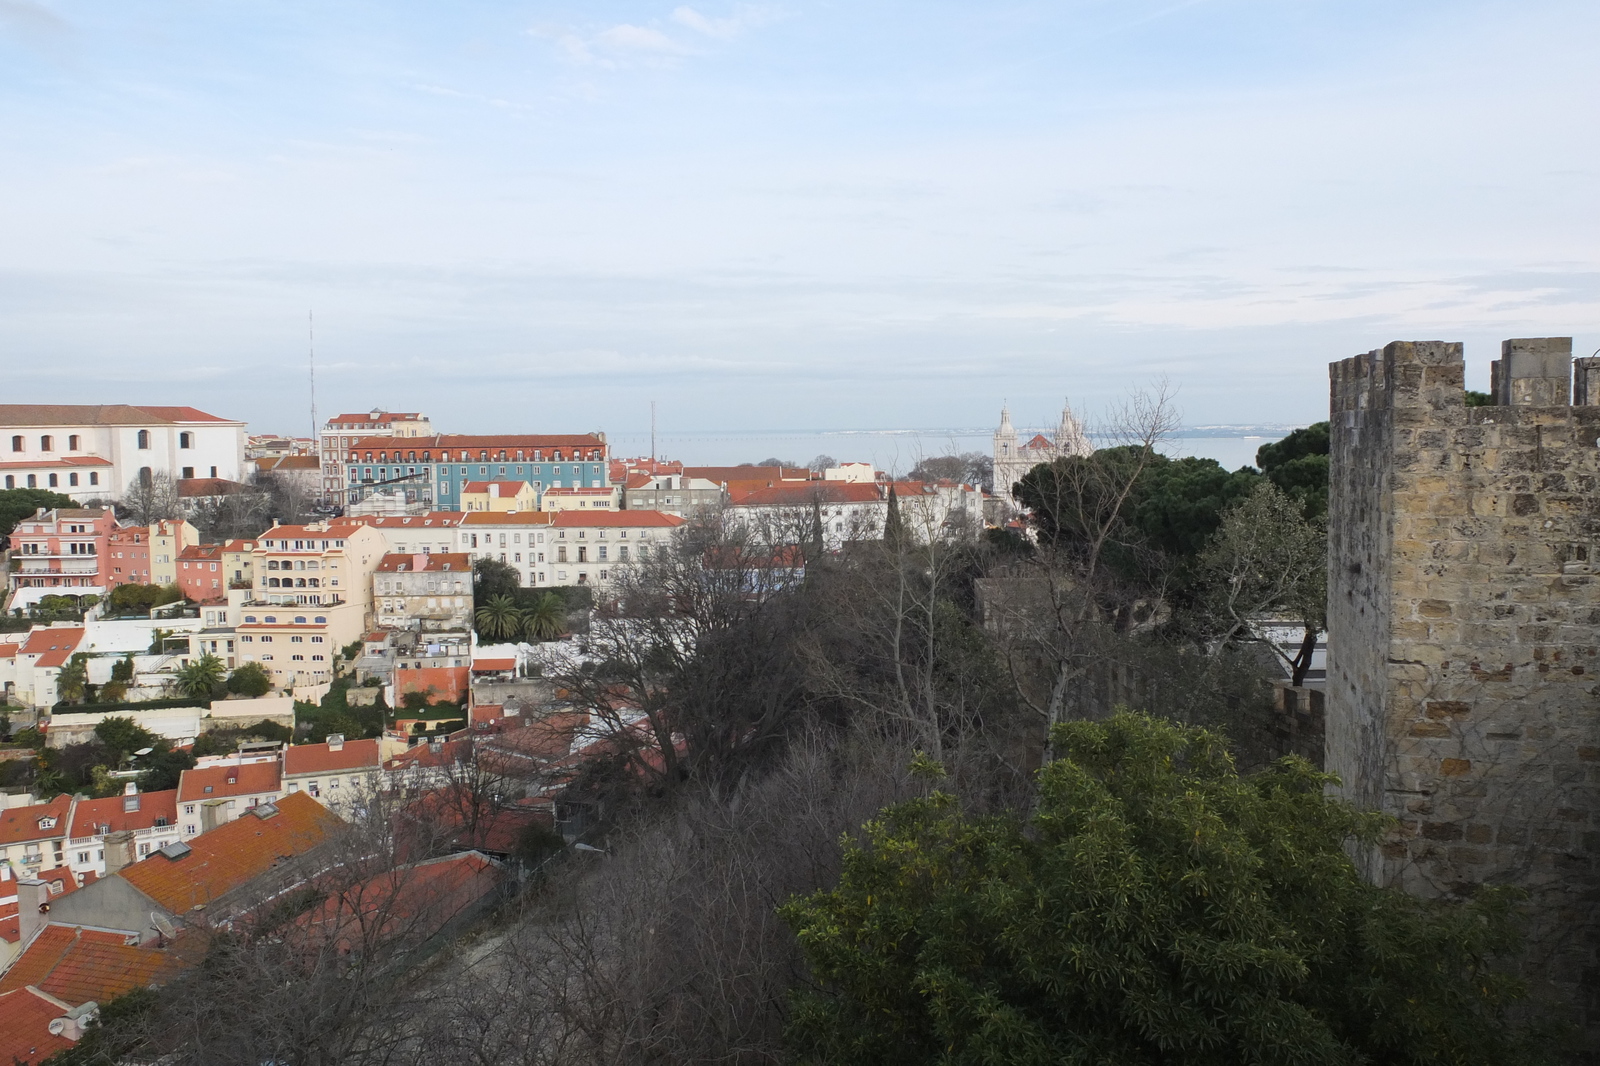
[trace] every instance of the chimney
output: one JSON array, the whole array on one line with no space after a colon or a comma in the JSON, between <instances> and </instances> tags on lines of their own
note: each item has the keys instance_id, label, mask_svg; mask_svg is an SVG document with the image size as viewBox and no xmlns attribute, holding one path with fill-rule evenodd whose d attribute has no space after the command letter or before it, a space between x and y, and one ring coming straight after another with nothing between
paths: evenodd
<instances>
[{"instance_id":1,"label":"chimney","mask_svg":"<svg viewBox=\"0 0 1600 1066\"><path fill-rule=\"evenodd\" d=\"M140 797L136 783L131 781L124 786L123 807L124 812L137 812L140 808Z\"/></svg>"},{"instance_id":2,"label":"chimney","mask_svg":"<svg viewBox=\"0 0 1600 1066\"><path fill-rule=\"evenodd\" d=\"M340 751L343 747L345 738L343 734L337 733L329 733L326 739L330 751Z\"/></svg>"},{"instance_id":3,"label":"chimney","mask_svg":"<svg viewBox=\"0 0 1600 1066\"><path fill-rule=\"evenodd\" d=\"M412 567L414 571L426 571L429 557L427 553L413 553L412 558Z\"/></svg>"},{"instance_id":4,"label":"chimney","mask_svg":"<svg viewBox=\"0 0 1600 1066\"><path fill-rule=\"evenodd\" d=\"M19 880L17 886L19 913L19 945L27 945L36 934L47 924L50 907L48 885L42 880L32 878Z\"/></svg>"},{"instance_id":5,"label":"chimney","mask_svg":"<svg viewBox=\"0 0 1600 1066\"><path fill-rule=\"evenodd\" d=\"M488 488L488 495L492 498L499 498L499 482L490 482Z\"/></svg>"},{"instance_id":6,"label":"chimney","mask_svg":"<svg viewBox=\"0 0 1600 1066\"><path fill-rule=\"evenodd\" d=\"M226 822L226 800L219 800L204 801L201 806L201 833L207 832L218 827Z\"/></svg>"},{"instance_id":7,"label":"chimney","mask_svg":"<svg viewBox=\"0 0 1600 1066\"><path fill-rule=\"evenodd\" d=\"M103 840L105 855L105 876L110 876L134 862L134 833L130 830L122 830L106 834Z\"/></svg>"}]
</instances>

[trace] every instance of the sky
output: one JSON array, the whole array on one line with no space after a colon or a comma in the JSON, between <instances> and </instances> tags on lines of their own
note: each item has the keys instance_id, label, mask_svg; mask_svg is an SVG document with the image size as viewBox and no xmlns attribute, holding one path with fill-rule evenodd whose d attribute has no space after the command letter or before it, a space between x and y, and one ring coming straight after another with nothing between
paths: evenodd
<instances>
[{"instance_id":1,"label":"sky","mask_svg":"<svg viewBox=\"0 0 1600 1066\"><path fill-rule=\"evenodd\" d=\"M1577 355L1600 346L1600 3L1527 0L1122 0L719 3L262 0L0 0L0 396L7 402L190 404L276 433L309 431L308 315L313 315L318 411L422 410L447 432L647 432L653 399L662 433L992 426L1006 401L1020 426L1053 425L1065 396L1093 426L1134 390L1168 381L1187 424L1301 424L1326 416L1326 363L1398 339L1464 340L1470 386L1484 387L1502 338L1572 334Z\"/></svg>"}]
</instances>

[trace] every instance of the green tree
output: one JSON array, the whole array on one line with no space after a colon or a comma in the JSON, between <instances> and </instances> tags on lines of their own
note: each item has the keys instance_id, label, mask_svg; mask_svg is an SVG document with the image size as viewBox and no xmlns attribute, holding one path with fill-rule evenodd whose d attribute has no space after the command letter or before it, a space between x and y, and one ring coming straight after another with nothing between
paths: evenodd
<instances>
[{"instance_id":1,"label":"green tree","mask_svg":"<svg viewBox=\"0 0 1600 1066\"><path fill-rule=\"evenodd\" d=\"M1301 505L1307 518L1315 520L1326 515L1329 474L1330 426L1328 422L1320 422L1294 431L1281 440L1261 446L1257 453L1257 465L1273 484Z\"/></svg>"},{"instance_id":2,"label":"green tree","mask_svg":"<svg viewBox=\"0 0 1600 1066\"><path fill-rule=\"evenodd\" d=\"M782 908L822 989L796 996L790 1034L802 1063L1018 1066L1057 1064L1385 1064L1469 1066L1542 1061L1528 1031L1508 1014L1522 986L1490 965L1516 948L1509 898L1492 891L1465 905L1422 900L1367 884L1344 852L1347 841L1374 841L1386 823L1323 796L1330 777L1293 758L1249 779L1238 776L1220 736L1122 712L1106 722L1057 725L1054 760L1038 772L1038 804L1030 820L968 816L943 792L893 807L867 826L864 843L847 842L839 885Z\"/></svg>"},{"instance_id":3,"label":"green tree","mask_svg":"<svg viewBox=\"0 0 1600 1066\"><path fill-rule=\"evenodd\" d=\"M166 746L166 742L150 731L137 724L133 718L125 716L115 716L103 719L95 728L94 732L97 739L119 761L146 747Z\"/></svg>"},{"instance_id":4,"label":"green tree","mask_svg":"<svg viewBox=\"0 0 1600 1066\"><path fill-rule=\"evenodd\" d=\"M111 674L111 680L130 683L134 680L135 672L135 665L132 654L128 654L113 664Z\"/></svg>"},{"instance_id":5,"label":"green tree","mask_svg":"<svg viewBox=\"0 0 1600 1066\"><path fill-rule=\"evenodd\" d=\"M62 669L57 680L58 695L62 701L74 703L84 701L88 688L87 655L82 652L72 655L69 661Z\"/></svg>"},{"instance_id":6,"label":"green tree","mask_svg":"<svg viewBox=\"0 0 1600 1066\"><path fill-rule=\"evenodd\" d=\"M519 573L510 565L486 558L482 558L473 563L475 603L480 606L496 596L509 596L514 602L522 589Z\"/></svg>"},{"instance_id":7,"label":"green tree","mask_svg":"<svg viewBox=\"0 0 1600 1066\"><path fill-rule=\"evenodd\" d=\"M207 653L192 661L178 670L176 681L176 687L182 695L198 699L208 699L223 686L225 670L223 663L217 656Z\"/></svg>"},{"instance_id":8,"label":"green tree","mask_svg":"<svg viewBox=\"0 0 1600 1066\"><path fill-rule=\"evenodd\" d=\"M137 758L136 765L141 771L137 784L142 792L151 792L178 788L181 772L196 765L196 757L189 751L170 749L163 740L152 753Z\"/></svg>"},{"instance_id":9,"label":"green tree","mask_svg":"<svg viewBox=\"0 0 1600 1066\"><path fill-rule=\"evenodd\" d=\"M530 643L554 639L562 633L566 620L565 603L561 596L553 592L545 592L529 607L521 613L521 633Z\"/></svg>"},{"instance_id":10,"label":"green tree","mask_svg":"<svg viewBox=\"0 0 1600 1066\"><path fill-rule=\"evenodd\" d=\"M492 640L497 640L514 638L522 627L522 617L517 608L515 599L508 595L497 595L490 598L475 611L475 619L479 635Z\"/></svg>"},{"instance_id":11,"label":"green tree","mask_svg":"<svg viewBox=\"0 0 1600 1066\"><path fill-rule=\"evenodd\" d=\"M46 490L38 489L21 488L0 490L0 543L11 532L22 519L32 516L40 509L75 508L79 505L70 497Z\"/></svg>"},{"instance_id":12,"label":"green tree","mask_svg":"<svg viewBox=\"0 0 1600 1066\"><path fill-rule=\"evenodd\" d=\"M904 545L905 529L895 488L891 485L888 496L883 542L892 550L899 549Z\"/></svg>"},{"instance_id":13,"label":"green tree","mask_svg":"<svg viewBox=\"0 0 1600 1066\"><path fill-rule=\"evenodd\" d=\"M227 680L228 691L253 698L264 696L272 690L272 680L265 668L259 662L248 661L233 670Z\"/></svg>"}]
</instances>

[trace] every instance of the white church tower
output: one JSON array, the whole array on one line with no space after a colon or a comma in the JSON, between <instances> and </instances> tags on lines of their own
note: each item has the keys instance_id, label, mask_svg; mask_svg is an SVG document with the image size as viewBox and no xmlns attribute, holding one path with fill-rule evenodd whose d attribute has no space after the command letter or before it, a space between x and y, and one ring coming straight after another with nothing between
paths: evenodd
<instances>
[{"instance_id":1,"label":"white church tower","mask_svg":"<svg viewBox=\"0 0 1600 1066\"><path fill-rule=\"evenodd\" d=\"M1040 434L1019 445L1017 432L1011 423L1008 406L1002 408L1000 425L994 435L994 495L1015 510L1019 508L1012 494L1012 487L1036 465L1064 457L1090 455L1094 450L1081 426L1068 405L1064 404L1054 441Z\"/></svg>"}]
</instances>

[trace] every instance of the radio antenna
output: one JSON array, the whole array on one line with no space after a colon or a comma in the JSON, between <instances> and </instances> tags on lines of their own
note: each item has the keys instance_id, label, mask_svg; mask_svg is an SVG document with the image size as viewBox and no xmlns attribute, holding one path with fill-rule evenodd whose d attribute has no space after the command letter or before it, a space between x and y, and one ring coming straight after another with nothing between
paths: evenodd
<instances>
[{"instance_id":1,"label":"radio antenna","mask_svg":"<svg viewBox=\"0 0 1600 1066\"><path fill-rule=\"evenodd\" d=\"M308 359L310 386L310 404L311 438L315 449L319 438L315 392L314 333L314 313L308 310Z\"/></svg>"},{"instance_id":2,"label":"radio antenna","mask_svg":"<svg viewBox=\"0 0 1600 1066\"><path fill-rule=\"evenodd\" d=\"M656 400L651 400L651 447L652 473L654 473L654 465L656 458Z\"/></svg>"}]
</instances>

